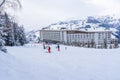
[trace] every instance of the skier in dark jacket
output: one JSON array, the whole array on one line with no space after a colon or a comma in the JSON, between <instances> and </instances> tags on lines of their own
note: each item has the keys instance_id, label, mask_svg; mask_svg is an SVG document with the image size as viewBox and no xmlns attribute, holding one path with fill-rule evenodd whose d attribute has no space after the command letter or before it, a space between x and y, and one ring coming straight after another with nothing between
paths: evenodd
<instances>
[{"instance_id":1,"label":"skier in dark jacket","mask_svg":"<svg viewBox=\"0 0 120 80\"><path fill-rule=\"evenodd\" d=\"M57 45L58 51L60 51L60 45L59 44Z\"/></svg>"}]
</instances>

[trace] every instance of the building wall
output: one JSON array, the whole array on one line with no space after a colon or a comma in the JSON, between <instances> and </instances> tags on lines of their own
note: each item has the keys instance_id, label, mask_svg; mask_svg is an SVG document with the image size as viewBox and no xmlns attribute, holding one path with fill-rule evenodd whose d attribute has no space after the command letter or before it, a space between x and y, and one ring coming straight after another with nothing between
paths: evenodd
<instances>
[{"instance_id":1,"label":"building wall","mask_svg":"<svg viewBox=\"0 0 120 80\"><path fill-rule=\"evenodd\" d=\"M105 40L108 45L111 41L111 36L112 32L108 31L96 32L89 32L79 31L71 30L73 31L65 30L61 31L63 30L59 31L61 30L40 30L40 34L41 40L48 40L61 42L64 43L62 42L67 43L71 43L69 44L77 42L75 43L90 43L94 41L96 45L99 45L104 44Z\"/></svg>"},{"instance_id":2,"label":"building wall","mask_svg":"<svg viewBox=\"0 0 120 80\"><path fill-rule=\"evenodd\" d=\"M66 31L62 31L62 42L67 43L67 32Z\"/></svg>"},{"instance_id":3,"label":"building wall","mask_svg":"<svg viewBox=\"0 0 120 80\"><path fill-rule=\"evenodd\" d=\"M82 43L86 43L90 42L94 39L93 35L94 37L94 33L75 33L69 34L68 32L67 37L67 41L71 43L74 42Z\"/></svg>"},{"instance_id":4,"label":"building wall","mask_svg":"<svg viewBox=\"0 0 120 80\"><path fill-rule=\"evenodd\" d=\"M112 32L101 32L97 33L98 35L98 37L95 37L95 39L98 38L98 44L102 44L106 42L108 44L112 43L111 42L111 36Z\"/></svg>"},{"instance_id":5,"label":"building wall","mask_svg":"<svg viewBox=\"0 0 120 80\"><path fill-rule=\"evenodd\" d=\"M94 33L94 40L96 45L98 45L100 40L98 39L99 37L99 33Z\"/></svg>"},{"instance_id":6,"label":"building wall","mask_svg":"<svg viewBox=\"0 0 120 80\"><path fill-rule=\"evenodd\" d=\"M56 31L46 30L41 30L40 32L40 36L41 40L46 40L57 41L61 41L61 32L60 31Z\"/></svg>"}]
</instances>

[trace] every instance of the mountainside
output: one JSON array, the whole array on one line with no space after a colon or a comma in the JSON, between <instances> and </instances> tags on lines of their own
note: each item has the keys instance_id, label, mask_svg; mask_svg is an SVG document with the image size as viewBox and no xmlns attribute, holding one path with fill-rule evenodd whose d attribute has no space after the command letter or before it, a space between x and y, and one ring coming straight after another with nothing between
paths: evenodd
<instances>
[{"instance_id":1,"label":"mountainside","mask_svg":"<svg viewBox=\"0 0 120 80\"><path fill-rule=\"evenodd\" d=\"M77 30L90 31L96 31L96 30L100 31L103 30L101 31L105 30L109 30L113 31L113 35L118 38L120 39L120 18L116 18L111 16L104 16L96 17L90 16L85 19L83 20L75 20L65 21L61 22L63 21L56 23L55 23L43 28L44 29L57 30L64 29L68 29L73 30L73 29Z\"/></svg>"},{"instance_id":2,"label":"mountainside","mask_svg":"<svg viewBox=\"0 0 120 80\"><path fill-rule=\"evenodd\" d=\"M27 42L39 42L39 30L33 30L31 31L26 34Z\"/></svg>"},{"instance_id":3,"label":"mountainside","mask_svg":"<svg viewBox=\"0 0 120 80\"><path fill-rule=\"evenodd\" d=\"M102 28L104 30L108 29L106 30L112 30L117 29L115 30L119 29L120 25L120 19L115 18L110 16L94 17L90 16L91 17L88 17L84 20L77 20L63 21L64 22L60 21L62 22L55 23L43 28L44 29L54 29L52 30L59 29L73 29L88 30L94 30L99 29L100 30Z\"/></svg>"},{"instance_id":4,"label":"mountainside","mask_svg":"<svg viewBox=\"0 0 120 80\"><path fill-rule=\"evenodd\" d=\"M105 30L109 30L113 31L113 35L120 40L120 18L116 18L112 16L104 16L96 17L90 16L85 19L83 20L77 20L63 21L49 25L49 26L41 28L44 29L55 30L68 29L73 30L73 29L77 30L90 31L99 31L103 30L101 31ZM36 34L36 31L34 31L34 34Z\"/></svg>"}]
</instances>

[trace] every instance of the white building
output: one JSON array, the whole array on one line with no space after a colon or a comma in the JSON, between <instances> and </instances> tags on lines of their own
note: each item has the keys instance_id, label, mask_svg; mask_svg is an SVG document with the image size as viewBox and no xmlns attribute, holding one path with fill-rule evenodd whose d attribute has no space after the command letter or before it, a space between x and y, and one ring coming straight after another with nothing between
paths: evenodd
<instances>
[{"instance_id":1,"label":"white building","mask_svg":"<svg viewBox=\"0 0 120 80\"><path fill-rule=\"evenodd\" d=\"M91 44L94 43L96 45L103 45L104 43L109 44L111 43L111 37L112 31L87 31L73 30L40 30L40 37L42 41L48 41L59 42L67 44L78 44L80 45L85 44L83 45L87 44Z\"/></svg>"}]
</instances>

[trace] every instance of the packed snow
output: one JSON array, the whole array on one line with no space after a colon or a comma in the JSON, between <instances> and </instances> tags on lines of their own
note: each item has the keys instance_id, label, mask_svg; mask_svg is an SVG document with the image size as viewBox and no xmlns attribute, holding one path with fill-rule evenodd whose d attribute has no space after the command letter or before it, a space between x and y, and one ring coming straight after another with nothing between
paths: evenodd
<instances>
[{"instance_id":1,"label":"packed snow","mask_svg":"<svg viewBox=\"0 0 120 80\"><path fill-rule=\"evenodd\" d=\"M57 51L56 45L50 45L51 47L51 53L48 53L46 48L44 51L42 44L28 44L22 47L18 46L14 47L7 47L8 51L8 53L6 53L0 52L0 80L120 80L120 75L119 77L120 71L120 48L116 49L101 49L83 48L71 46L68 46L60 45L60 51Z\"/></svg>"}]
</instances>

